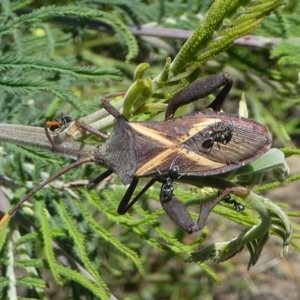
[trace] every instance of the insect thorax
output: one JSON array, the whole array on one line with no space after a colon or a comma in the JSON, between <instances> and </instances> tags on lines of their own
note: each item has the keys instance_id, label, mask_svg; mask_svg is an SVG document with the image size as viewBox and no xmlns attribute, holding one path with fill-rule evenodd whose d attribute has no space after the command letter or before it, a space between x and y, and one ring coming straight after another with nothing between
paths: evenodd
<instances>
[{"instance_id":1,"label":"insect thorax","mask_svg":"<svg viewBox=\"0 0 300 300\"><path fill-rule=\"evenodd\" d=\"M118 118L114 129L106 143L103 146L99 152L104 163L108 167L117 173L124 185L129 184L132 180L133 177L136 170L137 162L137 158L136 139L135 135L126 119L122 117Z\"/></svg>"}]
</instances>

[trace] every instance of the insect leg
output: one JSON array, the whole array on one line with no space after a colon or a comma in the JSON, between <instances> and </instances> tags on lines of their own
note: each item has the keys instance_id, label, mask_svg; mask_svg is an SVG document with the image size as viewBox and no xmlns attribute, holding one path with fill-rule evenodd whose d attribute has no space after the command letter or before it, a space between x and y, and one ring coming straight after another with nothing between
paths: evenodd
<instances>
[{"instance_id":1,"label":"insect leg","mask_svg":"<svg viewBox=\"0 0 300 300\"><path fill-rule=\"evenodd\" d=\"M183 204L174 196L173 191L174 190L173 186L173 182L172 178L168 177L162 185L160 193L160 201L162 206L166 213L173 222L188 233L194 233L193 228L195 224L191 218L189 213Z\"/></svg>"},{"instance_id":2,"label":"insect leg","mask_svg":"<svg viewBox=\"0 0 300 300\"><path fill-rule=\"evenodd\" d=\"M113 171L108 169L109 170L107 170L103 173L98 176L94 179L90 181L87 185L87 189L90 190L92 189L97 185L103 180L109 176L113 173Z\"/></svg>"},{"instance_id":3,"label":"insect leg","mask_svg":"<svg viewBox=\"0 0 300 300\"><path fill-rule=\"evenodd\" d=\"M46 121L44 124L44 126L45 134L51 145L54 152L66 154L73 155L85 156L90 155L90 151L85 151L78 149L73 149L75 148L61 146L56 144L54 140L50 134L49 131L50 130ZM99 163L101 163L100 160Z\"/></svg>"},{"instance_id":4,"label":"insect leg","mask_svg":"<svg viewBox=\"0 0 300 300\"><path fill-rule=\"evenodd\" d=\"M233 83L233 80L230 74L226 72L224 73L215 74L218 76L219 74L220 78L219 79L223 84L219 85L221 86L224 85L223 89L220 91L212 103L205 108L210 108L214 111L220 111L222 107L223 103L232 87ZM221 77L222 75L223 77L223 78ZM219 87L218 85L217 89Z\"/></svg>"},{"instance_id":5,"label":"insect leg","mask_svg":"<svg viewBox=\"0 0 300 300\"><path fill-rule=\"evenodd\" d=\"M103 139L107 140L109 136L99 131L93 127L89 125L80 119L75 121L76 126L85 130L97 136L98 136Z\"/></svg>"},{"instance_id":6,"label":"insect leg","mask_svg":"<svg viewBox=\"0 0 300 300\"><path fill-rule=\"evenodd\" d=\"M134 178L130 184L120 203L119 204L117 211L119 215L120 214L122 215L125 214L128 210L128 204L133 193L138 183L139 179L135 178Z\"/></svg>"},{"instance_id":7,"label":"insect leg","mask_svg":"<svg viewBox=\"0 0 300 300\"><path fill-rule=\"evenodd\" d=\"M135 184L135 180L139 181L136 179L134 179L127 190L120 203L118 207L118 208L117 212L122 215L126 213L135 203L156 181L156 179L151 179L131 202L129 203L131 197L136 187L137 183L137 181ZM132 186L133 184L133 188Z\"/></svg>"},{"instance_id":8,"label":"insect leg","mask_svg":"<svg viewBox=\"0 0 300 300\"><path fill-rule=\"evenodd\" d=\"M231 193L240 194L245 194L245 193L244 189L240 191L239 187L232 187L224 190L217 198L212 201L205 203L201 204L199 216L197 222L193 228L192 227L192 232L195 232L200 230L203 228L210 213L217 204L225 198Z\"/></svg>"},{"instance_id":9,"label":"insect leg","mask_svg":"<svg viewBox=\"0 0 300 300\"><path fill-rule=\"evenodd\" d=\"M102 107L115 118L117 119L118 117L123 116L115 107L110 104L107 100L113 98L120 96L124 96L125 94L125 92L118 92L120 93L115 93L106 95L102 97L101 102Z\"/></svg>"},{"instance_id":10,"label":"insect leg","mask_svg":"<svg viewBox=\"0 0 300 300\"><path fill-rule=\"evenodd\" d=\"M219 92L214 101L206 108L211 108L215 111L220 111L223 103L232 86L233 82L232 77L227 73L218 73L220 74L215 74L203 79L197 81L191 84L182 90L173 97L169 103L165 115L165 119L172 119L177 109L183 105L188 104L206 96L210 94L222 86L225 87Z\"/></svg>"}]
</instances>

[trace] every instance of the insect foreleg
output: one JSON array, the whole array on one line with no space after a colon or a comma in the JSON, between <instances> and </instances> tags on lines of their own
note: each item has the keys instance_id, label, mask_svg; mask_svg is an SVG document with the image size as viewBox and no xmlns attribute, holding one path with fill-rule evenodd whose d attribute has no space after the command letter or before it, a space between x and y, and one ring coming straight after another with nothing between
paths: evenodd
<instances>
[{"instance_id":1,"label":"insect foreleg","mask_svg":"<svg viewBox=\"0 0 300 300\"><path fill-rule=\"evenodd\" d=\"M81 121L80 119L75 121L76 126L87 131L88 132L100 137L101 138L105 140L107 140L109 136L99 131L95 128L89 125L83 121Z\"/></svg>"},{"instance_id":2,"label":"insect foreleg","mask_svg":"<svg viewBox=\"0 0 300 300\"><path fill-rule=\"evenodd\" d=\"M125 94L125 92L118 92L120 93L115 93L106 95L102 97L101 102L102 107L115 118L117 119L119 117L124 117L115 107L110 104L107 100L113 98L120 96L124 96Z\"/></svg>"}]
</instances>

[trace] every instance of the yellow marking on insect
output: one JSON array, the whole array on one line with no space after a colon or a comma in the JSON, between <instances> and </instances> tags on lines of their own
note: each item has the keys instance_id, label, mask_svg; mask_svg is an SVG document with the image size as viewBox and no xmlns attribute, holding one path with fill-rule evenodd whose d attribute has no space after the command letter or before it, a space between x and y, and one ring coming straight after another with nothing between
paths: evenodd
<instances>
[{"instance_id":1,"label":"yellow marking on insect","mask_svg":"<svg viewBox=\"0 0 300 300\"><path fill-rule=\"evenodd\" d=\"M156 141L167 147L170 146L174 146L174 142L168 138L163 136L162 133L152 129L150 129L146 127L141 124L137 123L129 123L132 128L138 132L143 135L151 138L151 139Z\"/></svg>"},{"instance_id":2,"label":"yellow marking on insect","mask_svg":"<svg viewBox=\"0 0 300 300\"><path fill-rule=\"evenodd\" d=\"M191 125L190 130L184 135L178 137L178 139L180 142L180 144L184 143L186 141L191 138L195 135L203 130L208 126L212 125L221 121L220 119L213 118L202 118L200 122L195 123Z\"/></svg>"},{"instance_id":3,"label":"yellow marking on insect","mask_svg":"<svg viewBox=\"0 0 300 300\"><path fill-rule=\"evenodd\" d=\"M227 165L226 162L216 162L201 155L187 149L181 149L182 152L185 158L189 161L191 165L195 166L194 168L190 168L190 169L198 169L198 173L200 169L202 173L205 168L205 171L210 171L221 168Z\"/></svg>"},{"instance_id":4,"label":"yellow marking on insect","mask_svg":"<svg viewBox=\"0 0 300 300\"><path fill-rule=\"evenodd\" d=\"M154 168L164 163L168 158L171 153L174 153L174 148L169 148L167 149L156 156L152 159L146 162L141 168L136 171L134 176L138 176L136 177L142 176Z\"/></svg>"},{"instance_id":5,"label":"yellow marking on insect","mask_svg":"<svg viewBox=\"0 0 300 300\"><path fill-rule=\"evenodd\" d=\"M190 165L193 165L197 172L209 171L220 168L225 167L226 163L215 162L207 158L189 150L177 147L173 147L167 149L156 156L143 165L135 172L134 176L138 177L145 176L145 174L150 174L154 172L157 173L157 170L161 170L160 166L169 160L169 167L171 167L174 160L174 156L179 156L183 157L183 159L188 161ZM183 173L188 171L186 170L180 170ZM189 170L191 169L189 166Z\"/></svg>"},{"instance_id":6,"label":"yellow marking on insect","mask_svg":"<svg viewBox=\"0 0 300 300\"><path fill-rule=\"evenodd\" d=\"M197 122L193 123L190 123L196 120L195 119L190 122L186 120L182 120L181 122L188 122L189 130L183 134L174 135L171 137L165 133L168 132L172 133L173 132L167 128L165 132L158 131L154 129L149 128L146 123L145 125L138 123L130 123L130 126L137 132L167 147L173 147L177 146L181 144L209 126L221 121L221 119L211 118L201 118L197 117ZM170 127L174 127L178 126L177 122L170 121L170 122L166 121L166 125Z\"/></svg>"}]
</instances>

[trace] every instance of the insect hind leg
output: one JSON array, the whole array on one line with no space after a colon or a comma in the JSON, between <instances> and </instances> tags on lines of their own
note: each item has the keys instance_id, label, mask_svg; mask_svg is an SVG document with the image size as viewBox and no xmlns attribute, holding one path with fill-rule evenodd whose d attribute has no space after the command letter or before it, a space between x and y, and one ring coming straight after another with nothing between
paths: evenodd
<instances>
[{"instance_id":1,"label":"insect hind leg","mask_svg":"<svg viewBox=\"0 0 300 300\"><path fill-rule=\"evenodd\" d=\"M188 233L194 233L193 228L195 224L185 206L174 196L173 191L174 189L173 184L173 180L171 177L167 177L164 183L162 184L160 194L160 201L163 208L166 213L173 222Z\"/></svg>"},{"instance_id":2,"label":"insect hind leg","mask_svg":"<svg viewBox=\"0 0 300 300\"><path fill-rule=\"evenodd\" d=\"M232 77L226 72L212 75L200 80L194 82L179 92L172 98L167 107L165 115L166 120L173 118L177 109L182 106L193 102L201 98L203 98L209 95L221 87L224 86L218 94L214 100L207 108L210 108L215 111L220 111L222 106L225 99L232 87L233 83Z\"/></svg>"}]
</instances>

